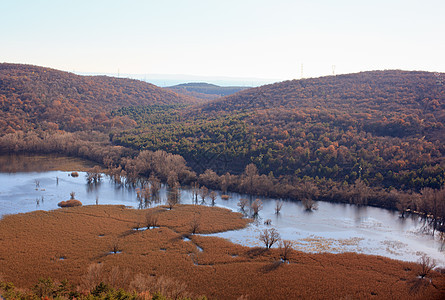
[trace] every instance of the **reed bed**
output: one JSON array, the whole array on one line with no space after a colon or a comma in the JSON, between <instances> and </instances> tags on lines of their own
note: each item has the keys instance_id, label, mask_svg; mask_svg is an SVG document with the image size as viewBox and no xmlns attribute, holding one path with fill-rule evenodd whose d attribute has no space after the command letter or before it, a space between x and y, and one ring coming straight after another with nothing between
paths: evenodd
<instances>
[{"instance_id":1,"label":"reed bed","mask_svg":"<svg viewBox=\"0 0 445 300\"><path fill-rule=\"evenodd\" d=\"M266 249L262 247L244 247L219 238L199 235L199 233L210 233L243 228L249 221L240 215L221 208L187 205L177 205L171 211L164 207L158 207L145 210L128 209L123 206L103 206L99 205L58 209L50 212L38 211L30 213L5 216L0 222L0 274L4 281L11 281L21 288L30 288L42 277L50 277L57 280L67 279L81 288L88 289L94 278L113 283L127 289L135 285L135 280L141 281L145 278L170 278L178 287L184 284L191 295L205 295L212 299L236 299L243 295L251 299L294 299L298 298L313 299L441 299L445 294L445 277L437 272L431 274L431 284L414 294L410 292L408 281L416 276L417 264L392 260L382 257L361 255L352 253L338 254L316 254L292 251L288 263L281 262L279 249ZM145 220L147 213L157 216L158 228L134 230L135 224ZM190 224L193 220L199 220L199 227L195 235L189 234Z\"/></svg>"}]
</instances>

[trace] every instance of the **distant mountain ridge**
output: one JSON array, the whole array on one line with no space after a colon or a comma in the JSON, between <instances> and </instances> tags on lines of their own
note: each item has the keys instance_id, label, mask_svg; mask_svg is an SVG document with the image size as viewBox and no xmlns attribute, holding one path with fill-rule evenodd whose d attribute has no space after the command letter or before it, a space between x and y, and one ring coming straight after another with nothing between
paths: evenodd
<instances>
[{"instance_id":1,"label":"distant mountain ridge","mask_svg":"<svg viewBox=\"0 0 445 300\"><path fill-rule=\"evenodd\" d=\"M197 83L186 83L168 87L166 88L175 92L194 97L204 100L212 100L221 97L230 95L249 88L251 87L239 86L220 86L203 82Z\"/></svg>"},{"instance_id":2,"label":"distant mountain ridge","mask_svg":"<svg viewBox=\"0 0 445 300\"><path fill-rule=\"evenodd\" d=\"M108 114L114 109L127 106L186 104L195 103L196 99L167 90L142 81L104 76L83 76L48 68L30 65L2 63L0 67L0 129L6 132L35 128L43 125L47 127L69 130L77 130L100 126L116 126L120 122L125 120L113 120Z\"/></svg>"}]
</instances>

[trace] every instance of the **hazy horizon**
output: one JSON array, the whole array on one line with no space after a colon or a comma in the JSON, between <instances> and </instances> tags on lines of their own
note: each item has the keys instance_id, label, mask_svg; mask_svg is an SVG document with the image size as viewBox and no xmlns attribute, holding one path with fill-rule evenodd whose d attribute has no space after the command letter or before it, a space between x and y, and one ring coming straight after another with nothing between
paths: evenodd
<instances>
[{"instance_id":1,"label":"hazy horizon","mask_svg":"<svg viewBox=\"0 0 445 300\"><path fill-rule=\"evenodd\" d=\"M219 2L199 0L179 1L150 1L134 0L130 1L102 0L93 1L45 0L39 1L19 0L0 2L0 26L7 29L0 32L2 43L0 57L3 61L44 66L66 71L75 70L80 73L119 74L199 74L203 77L266 78L276 81L377 70L394 69L445 72L445 43L442 37L445 27L445 21L442 16L445 6L444 2L436 0L425 1L378 0L370 2L360 2L348 0L330 1L326 0L310 1L277 0L273 2L262 0L229 1Z\"/></svg>"},{"instance_id":2,"label":"hazy horizon","mask_svg":"<svg viewBox=\"0 0 445 300\"><path fill-rule=\"evenodd\" d=\"M255 78L222 76L204 76L188 74L132 74L110 73L84 72L76 72L75 70L71 72L78 75L93 76L98 76L102 75L120 78L126 78L139 80L151 83L161 87L167 87L180 84L191 83L207 83L222 86L237 86L254 87L274 83L280 81L279 79Z\"/></svg>"}]
</instances>

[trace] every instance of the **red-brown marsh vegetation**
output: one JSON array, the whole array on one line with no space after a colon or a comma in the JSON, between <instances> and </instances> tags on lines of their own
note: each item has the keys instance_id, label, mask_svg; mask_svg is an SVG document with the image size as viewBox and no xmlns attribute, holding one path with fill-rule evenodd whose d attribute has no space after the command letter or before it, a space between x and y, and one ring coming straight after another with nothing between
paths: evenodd
<instances>
[{"instance_id":1,"label":"red-brown marsh vegetation","mask_svg":"<svg viewBox=\"0 0 445 300\"><path fill-rule=\"evenodd\" d=\"M445 295L445 276L435 271L428 272L428 284L413 292L408 283L422 270L419 264L391 260L383 257L361 255L352 253L340 254L312 254L293 251L286 253L287 264L281 264L282 249L249 248L234 244L224 239L200 235L190 235L188 241L181 238L190 233L190 222L199 218L197 233L208 233L243 228L250 221L239 214L225 209L188 205L176 205L171 211L165 207L158 207L147 210L128 209L122 206L98 206L69 207L51 212L37 211L31 213L5 216L0 222L0 270L4 281L12 281L19 287L30 288L42 277L51 277L60 281L65 279L87 290L94 280L100 280L127 289L136 289L148 282L159 284L167 280L178 291L221 299L235 299L243 295L251 299L289 299L304 298L316 299L349 298L439 299ZM136 222L144 223L148 211L157 221L159 227L148 230L131 230ZM117 250L114 254L110 246L117 244Z\"/></svg>"},{"instance_id":2,"label":"red-brown marsh vegetation","mask_svg":"<svg viewBox=\"0 0 445 300\"><path fill-rule=\"evenodd\" d=\"M82 206L82 205L81 201L74 199L69 199L71 200L63 201L59 202L58 205L60 207L71 207Z\"/></svg>"}]
</instances>

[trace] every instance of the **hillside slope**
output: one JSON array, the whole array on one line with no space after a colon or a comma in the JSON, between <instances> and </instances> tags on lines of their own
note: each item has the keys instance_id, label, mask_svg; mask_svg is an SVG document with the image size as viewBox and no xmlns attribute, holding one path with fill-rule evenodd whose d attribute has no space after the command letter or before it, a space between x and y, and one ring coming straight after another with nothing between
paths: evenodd
<instances>
[{"instance_id":1,"label":"hillside slope","mask_svg":"<svg viewBox=\"0 0 445 300\"><path fill-rule=\"evenodd\" d=\"M345 113L352 114L352 118L374 128L367 128L378 134L399 136L419 132L420 128L430 127L441 130L445 121L445 74L440 74L428 72L413 72L392 70L390 71L376 71L308 79L287 81L251 89L214 101L203 106L203 110L208 112L235 111L255 111L289 109L295 109L299 110L310 109L328 110L334 113ZM410 123L400 122L402 118Z\"/></svg>"},{"instance_id":2,"label":"hillside slope","mask_svg":"<svg viewBox=\"0 0 445 300\"><path fill-rule=\"evenodd\" d=\"M81 76L70 73L47 68L29 65L11 64L0 64L0 129L3 133L39 128L58 128L70 131L104 127L124 126L129 120L112 118L109 114L111 110L125 106L180 104L196 102L194 98L181 95L141 81L103 76Z\"/></svg>"},{"instance_id":3,"label":"hillside slope","mask_svg":"<svg viewBox=\"0 0 445 300\"><path fill-rule=\"evenodd\" d=\"M221 175L228 171L239 175L249 163L254 163L261 174L271 174L291 180L308 177L314 180L333 180L339 183L351 184L360 179L371 185L418 190L426 186L437 188L443 185L445 176L445 88L440 84L445 75L425 72L385 71L376 71L353 74L283 82L242 91L230 96L184 110L167 110L163 114L134 109L120 113L138 121L139 128L121 134L115 138L115 142L140 149L161 149L184 156L192 167L201 173L209 167Z\"/></svg>"}]
</instances>

